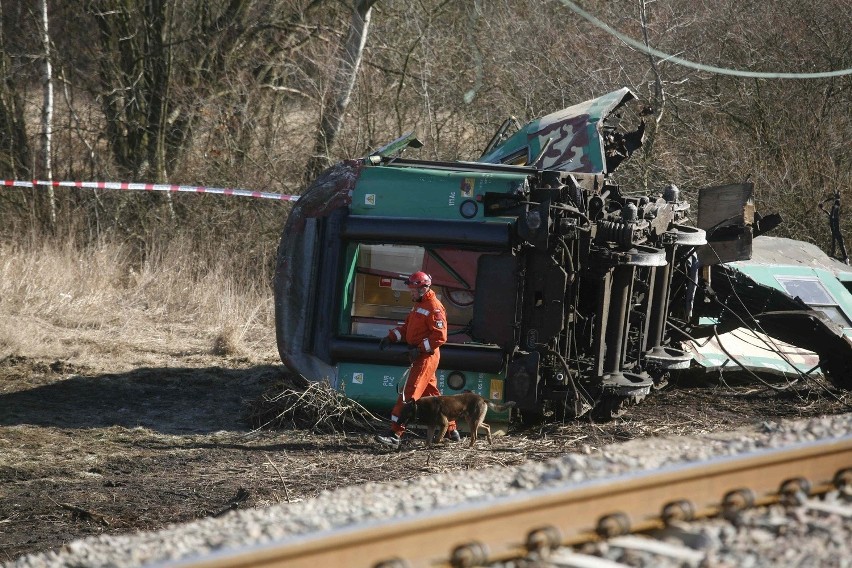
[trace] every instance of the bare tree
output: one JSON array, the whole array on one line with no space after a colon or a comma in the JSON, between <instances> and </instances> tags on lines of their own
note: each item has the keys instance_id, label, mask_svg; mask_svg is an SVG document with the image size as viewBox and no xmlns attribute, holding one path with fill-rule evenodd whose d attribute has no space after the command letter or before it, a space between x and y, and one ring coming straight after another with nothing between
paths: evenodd
<instances>
[{"instance_id":1,"label":"bare tree","mask_svg":"<svg viewBox=\"0 0 852 568\"><path fill-rule=\"evenodd\" d=\"M655 141L662 121L666 102L666 95L662 73L659 68L657 60L653 55L647 54L653 78L653 84L651 106L647 113L653 113L654 118L652 127L647 130L643 153L648 160L653 159ZM646 47L652 47L649 39L648 20L648 0L640 0L639 9L643 40ZM643 179L643 189L648 192L650 183L650 168L645 168Z\"/></svg>"},{"instance_id":2,"label":"bare tree","mask_svg":"<svg viewBox=\"0 0 852 568\"><path fill-rule=\"evenodd\" d=\"M49 29L48 6L47 0L41 0L41 35L44 61L43 84L42 133L42 173L48 181L53 179L51 144L52 140L54 96L54 90L51 55L51 41ZM55 227L56 221L56 201L53 186L47 185L50 226Z\"/></svg>"},{"instance_id":3,"label":"bare tree","mask_svg":"<svg viewBox=\"0 0 852 568\"><path fill-rule=\"evenodd\" d=\"M274 84L276 78L271 60L288 58L290 47L299 43L296 37L309 36L315 30L301 24L302 19L328 0L293 0L287 3L268 0L214 0L198 3L180 3L163 0L132 0L120 2L114 1L89 3L89 10L98 25L99 77L98 93L106 118L108 139L118 165L132 176L146 175L163 182L183 157L193 139L194 131L208 104L229 105L236 77L247 77L246 73L254 73L254 79ZM290 43L283 38L294 37Z\"/></svg>"},{"instance_id":4,"label":"bare tree","mask_svg":"<svg viewBox=\"0 0 852 568\"><path fill-rule=\"evenodd\" d=\"M340 46L337 69L330 89L326 96L321 112L319 132L317 136L313 154L306 165L304 177L308 182L318 176L320 172L331 164L330 154L338 134L342 126L345 112L350 102L355 83L361 63L369 29L372 7L378 0L354 0L352 16L346 40Z\"/></svg>"},{"instance_id":5,"label":"bare tree","mask_svg":"<svg viewBox=\"0 0 852 568\"><path fill-rule=\"evenodd\" d=\"M7 176L13 178L31 178L30 165L30 145L27 138L26 125L24 114L24 103L20 94L15 76L11 69L9 53L3 28L3 5L0 1L0 176Z\"/></svg>"},{"instance_id":6,"label":"bare tree","mask_svg":"<svg viewBox=\"0 0 852 568\"><path fill-rule=\"evenodd\" d=\"M475 159L500 122L511 115L523 122L626 85L656 110L644 151L618 169L619 183L648 191L674 181L688 194L697 187L752 178L760 208L789 214L779 232L821 240L828 235L820 216L807 214L819 199L839 188L846 201L852 173L852 149L847 140L852 123L852 77L800 82L726 77L679 66L662 58L653 59L570 12L555 0L533 3L522 0L399 0L380 4L375 0L210 0L203 2L152 0L88 0L81 5L50 3L50 63L67 90L64 102L56 101L51 149L53 172L140 180L257 186L289 192L336 157L357 155L413 128L427 145L420 155L436 159ZM810 71L852 68L852 15L845 0L755 2L668 0L621 2L587 1L584 6L613 28L661 51L706 64L759 71ZM41 174L44 125L28 109L42 108L43 52L39 7L45 0L0 0L0 175L25 180ZM127 226L126 234L153 235L163 219L160 194L147 199L130 194L99 195L97 202L87 193L62 192L90 217L89 233ZM267 215L267 209L243 202L181 198L173 200L182 229L214 236L215 225L239 215ZM5 220L14 215L26 222L34 210L47 220L46 191L38 191L39 208L30 207L31 191L0 191L0 232L12 225ZM278 215L268 214L268 230L277 232Z\"/></svg>"}]
</instances>

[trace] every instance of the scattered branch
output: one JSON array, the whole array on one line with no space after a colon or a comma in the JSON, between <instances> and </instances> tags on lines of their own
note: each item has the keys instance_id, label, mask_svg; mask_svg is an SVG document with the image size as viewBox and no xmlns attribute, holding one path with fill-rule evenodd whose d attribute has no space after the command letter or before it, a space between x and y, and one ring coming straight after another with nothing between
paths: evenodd
<instances>
[{"instance_id":1,"label":"scattered branch","mask_svg":"<svg viewBox=\"0 0 852 568\"><path fill-rule=\"evenodd\" d=\"M226 513L236 509L245 501L250 497L251 493L244 488L240 487L234 497L230 501L228 505L210 516L214 517L214 518L222 516Z\"/></svg>"},{"instance_id":2,"label":"scattered branch","mask_svg":"<svg viewBox=\"0 0 852 568\"><path fill-rule=\"evenodd\" d=\"M275 470L279 477L281 481L284 490L286 502L290 503L291 501L288 488L285 480L280 470L269 457L268 454L264 454L268 462Z\"/></svg>"},{"instance_id":3,"label":"scattered branch","mask_svg":"<svg viewBox=\"0 0 852 568\"><path fill-rule=\"evenodd\" d=\"M348 430L365 431L374 431L382 424L381 420L358 403L332 388L327 381L317 382L310 382L302 378L301 384L293 384L292 380L276 385L250 404L249 419L255 429L277 429L290 428L305 429L319 433L336 433Z\"/></svg>"},{"instance_id":4,"label":"scattered branch","mask_svg":"<svg viewBox=\"0 0 852 568\"><path fill-rule=\"evenodd\" d=\"M58 506L71 512L73 520L92 521L107 527L111 526L111 524L105 515L70 504L57 502L51 498L51 500Z\"/></svg>"}]
</instances>

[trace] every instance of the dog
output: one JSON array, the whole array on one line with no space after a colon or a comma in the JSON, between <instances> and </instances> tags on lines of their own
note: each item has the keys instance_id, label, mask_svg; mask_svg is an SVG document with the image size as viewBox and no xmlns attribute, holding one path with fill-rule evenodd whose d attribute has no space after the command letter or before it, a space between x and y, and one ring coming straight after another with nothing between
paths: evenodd
<instances>
[{"instance_id":1,"label":"dog","mask_svg":"<svg viewBox=\"0 0 852 568\"><path fill-rule=\"evenodd\" d=\"M415 422L425 425L427 429L426 447L430 449L435 431L440 428L439 442L443 443L450 421L466 420L470 432L470 439L469 448L473 447L477 439L477 431L482 428L486 430L488 444L492 444L490 426L484 422L488 409L502 411L515 406L515 402L507 402L503 404L497 404L490 401L473 392L466 392L456 395L429 396L405 403L400 414L400 424Z\"/></svg>"}]
</instances>

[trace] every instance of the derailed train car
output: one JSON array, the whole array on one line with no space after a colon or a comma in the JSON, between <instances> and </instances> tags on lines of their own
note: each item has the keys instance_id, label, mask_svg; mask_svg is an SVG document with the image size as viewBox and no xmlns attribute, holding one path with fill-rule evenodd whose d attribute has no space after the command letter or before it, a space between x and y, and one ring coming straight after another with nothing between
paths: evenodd
<instances>
[{"instance_id":1,"label":"derailed train car","mask_svg":"<svg viewBox=\"0 0 852 568\"><path fill-rule=\"evenodd\" d=\"M408 365L405 345L380 352L377 341L412 308L402 280L414 271L427 271L447 310L449 340L442 348L438 385L446 395L469 389L495 401L512 400L524 420L575 417L590 411L600 419L611 418L664 382L671 372L690 367L694 355L679 344L696 332L694 302L707 299L698 252L707 242L707 232L690 222L690 207L671 185L652 195L634 195L621 189L610 174L642 144L644 126L637 114L632 129L621 120L635 96L625 88L521 125L506 120L477 162L437 162L402 158L402 150L420 144L409 134L364 158L342 162L326 170L302 195L288 218L279 248L275 280L276 335L281 361L310 380L323 380L370 408L389 410L404 382ZM709 228L722 236L752 231L749 223L717 225Z\"/></svg>"},{"instance_id":2,"label":"derailed train car","mask_svg":"<svg viewBox=\"0 0 852 568\"><path fill-rule=\"evenodd\" d=\"M785 238L761 236L754 240L750 257L717 265L702 279L703 287L699 293L693 329L688 329L691 337L683 342L684 348L693 355L693 367L714 373L758 374L770 380L782 379L787 382L823 376L839 388L852 389L852 361L849 356L852 332L852 267L829 256L813 244Z\"/></svg>"}]
</instances>

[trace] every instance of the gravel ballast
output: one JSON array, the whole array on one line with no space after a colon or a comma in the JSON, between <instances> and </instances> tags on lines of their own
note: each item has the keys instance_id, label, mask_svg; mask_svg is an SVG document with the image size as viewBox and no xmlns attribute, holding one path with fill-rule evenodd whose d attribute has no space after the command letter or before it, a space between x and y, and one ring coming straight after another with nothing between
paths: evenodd
<instances>
[{"instance_id":1,"label":"gravel ballast","mask_svg":"<svg viewBox=\"0 0 852 568\"><path fill-rule=\"evenodd\" d=\"M543 487L578 483L588 480L735 455L766 448L778 448L815 440L852 435L852 413L835 416L797 421L765 422L748 429L695 437L648 438L567 455L549 461L510 467L494 467L461 473L424 476L413 481L362 484L320 494L317 498L260 509L234 511L220 518L207 519L155 532L100 536L74 541L55 551L26 555L7 565L16 568L75 566L100 567L169 564L206 554L265 544L297 535L374 522L456 506L462 503L478 503ZM716 520L686 530L682 543L706 552L707 566L792 566L797 565L852 566L850 519L802 508L791 509L770 508L761 513L745 512L734 524ZM850 508L848 495L834 493L828 499ZM613 560L625 561L614 546L602 552ZM816 536L825 540L822 545L803 540ZM829 564L823 563L816 554L827 555ZM465 445L451 451L468 451ZM801 560L806 556L815 563L811 564Z\"/></svg>"}]
</instances>

